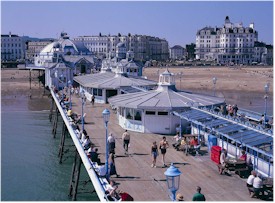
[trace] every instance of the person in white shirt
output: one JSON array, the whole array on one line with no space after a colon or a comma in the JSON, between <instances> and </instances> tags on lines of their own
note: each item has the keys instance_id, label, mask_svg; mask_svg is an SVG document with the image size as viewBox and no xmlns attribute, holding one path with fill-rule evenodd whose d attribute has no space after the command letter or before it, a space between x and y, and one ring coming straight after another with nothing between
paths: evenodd
<instances>
[{"instance_id":1,"label":"person in white shirt","mask_svg":"<svg viewBox=\"0 0 275 203\"><path fill-rule=\"evenodd\" d=\"M249 189L253 189L253 182L256 176L256 172L253 170L252 172L251 170L251 174L248 178L247 181L247 186L250 196L251 194L251 190Z\"/></svg>"},{"instance_id":2,"label":"person in white shirt","mask_svg":"<svg viewBox=\"0 0 275 203\"><path fill-rule=\"evenodd\" d=\"M251 194L251 197L256 197L254 196L258 197L260 193L261 192L262 192L263 183L261 177L261 176L258 172L257 177L254 178L253 182L253 186L254 194Z\"/></svg>"},{"instance_id":3,"label":"person in white shirt","mask_svg":"<svg viewBox=\"0 0 275 203\"><path fill-rule=\"evenodd\" d=\"M222 149L220 156L220 163L222 167L220 168L219 169L219 174L222 174L225 169L226 165L225 161L226 157L226 150L224 149Z\"/></svg>"},{"instance_id":4,"label":"person in white shirt","mask_svg":"<svg viewBox=\"0 0 275 203\"><path fill-rule=\"evenodd\" d=\"M115 138L113 134L114 133L110 133L107 140L108 141L109 153L110 154L111 153L115 154Z\"/></svg>"}]
</instances>

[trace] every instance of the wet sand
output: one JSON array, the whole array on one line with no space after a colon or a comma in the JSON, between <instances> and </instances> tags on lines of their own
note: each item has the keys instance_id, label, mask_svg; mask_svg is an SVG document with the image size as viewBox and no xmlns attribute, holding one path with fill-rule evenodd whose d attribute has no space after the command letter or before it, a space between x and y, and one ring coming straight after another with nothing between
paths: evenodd
<instances>
[{"instance_id":1,"label":"wet sand","mask_svg":"<svg viewBox=\"0 0 275 203\"><path fill-rule=\"evenodd\" d=\"M38 71L32 71L31 75L32 77L31 86L30 90L29 74L29 70L7 69L1 69L1 107L2 111L33 111L50 110L50 101L48 97L49 93L50 92L46 91L44 96L44 88L42 84L39 84L38 78L39 74Z\"/></svg>"}]
</instances>

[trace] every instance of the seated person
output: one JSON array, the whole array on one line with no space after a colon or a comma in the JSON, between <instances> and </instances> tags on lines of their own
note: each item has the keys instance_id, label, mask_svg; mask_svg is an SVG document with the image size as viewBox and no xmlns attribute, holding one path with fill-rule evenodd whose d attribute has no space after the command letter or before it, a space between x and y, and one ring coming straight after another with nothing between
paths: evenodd
<instances>
[{"instance_id":1,"label":"seated person","mask_svg":"<svg viewBox=\"0 0 275 203\"><path fill-rule=\"evenodd\" d=\"M260 197L259 196L262 191L263 186L263 182L261 178L261 176L258 172L257 177L254 178L253 183L253 189L254 193L251 194L251 196L252 198L256 196L256 197Z\"/></svg>"},{"instance_id":2,"label":"seated person","mask_svg":"<svg viewBox=\"0 0 275 203\"><path fill-rule=\"evenodd\" d=\"M90 148L91 144L91 142L88 135L87 136L86 134L85 139L82 145L83 145L84 149L84 150L88 150Z\"/></svg>"},{"instance_id":3,"label":"seated person","mask_svg":"<svg viewBox=\"0 0 275 203\"><path fill-rule=\"evenodd\" d=\"M247 161L247 155L245 151L243 150L241 151L242 155L238 158L241 160Z\"/></svg>"},{"instance_id":4,"label":"seated person","mask_svg":"<svg viewBox=\"0 0 275 203\"><path fill-rule=\"evenodd\" d=\"M253 189L253 182L256 176L256 172L253 170L252 172L251 170L251 174L248 178L247 181L247 186L250 196L251 194L251 190L250 189L254 190Z\"/></svg>"},{"instance_id":5,"label":"seated person","mask_svg":"<svg viewBox=\"0 0 275 203\"><path fill-rule=\"evenodd\" d=\"M178 149L186 152L187 155L188 149L188 144L185 136L181 141L180 146L179 145Z\"/></svg>"},{"instance_id":6,"label":"seated person","mask_svg":"<svg viewBox=\"0 0 275 203\"><path fill-rule=\"evenodd\" d=\"M173 147L177 149L180 145L181 141L181 136L180 138L179 133L177 133L176 136L173 137L173 140L175 140L175 143L172 144Z\"/></svg>"},{"instance_id":7,"label":"seated person","mask_svg":"<svg viewBox=\"0 0 275 203\"><path fill-rule=\"evenodd\" d=\"M96 162L99 166L101 163L98 152L98 148L94 148L96 149L92 150L89 152L91 161L94 162Z\"/></svg>"},{"instance_id":8,"label":"seated person","mask_svg":"<svg viewBox=\"0 0 275 203\"><path fill-rule=\"evenodd\" d=\"M120 198L119 192L117 192L117 190L118 186L116 182L112 180L111 179L108 186L107 184L107 188L106 192L108 200L111 201L119 200Z\"/></svg>"},{"instance_id":9,"label":"seated person","mask_svg":"<svg viewBox=\"0 0 275 203\"><path fill-rule=\"evenodd\" d=\"M197 137L193 137L190 142L190 147L195 149L196 153L197 154L198 154L200 149L200 144L199 146Z\"/></svg>"}]
</instances>

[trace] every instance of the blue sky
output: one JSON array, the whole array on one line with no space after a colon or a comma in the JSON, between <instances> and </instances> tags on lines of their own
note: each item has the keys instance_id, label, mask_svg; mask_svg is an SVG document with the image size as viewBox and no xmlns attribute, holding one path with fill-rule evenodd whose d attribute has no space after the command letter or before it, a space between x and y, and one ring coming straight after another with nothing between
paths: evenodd
<instances>
[{"instance_id":1,"label":"blue sky","mask_svg":"<svg viewBox=\"0 0 275 203\"><path fill-rule=\"evenodd\" d=\"M51 37L55 38L59 35L61 31L65 31L72 37L83 35L98 35L98 33L115 35L119 33L124 34L143 34L155 36L168 40L170 46L178 44L183 46L190 43L195 42L196 31L206 26L219 27L223 25L225 17L229 16L232 23L243 22L244 26L249 26L249 23L254 22L255 27L259 34L259 40L273 45L273 1L246 1L242 2L236 1L227 2L223 1L204 1L200 2L178 1L169 2L163 1L116 1L103 2L97 1L84 1L80 2L70 1L69 2L63 1L58 2L50 1L40 2L32 1L25 2L5 1L1 1L1 33L6 34L10 31L15 34L36 37Z\"/></svg>"}]
</instances>

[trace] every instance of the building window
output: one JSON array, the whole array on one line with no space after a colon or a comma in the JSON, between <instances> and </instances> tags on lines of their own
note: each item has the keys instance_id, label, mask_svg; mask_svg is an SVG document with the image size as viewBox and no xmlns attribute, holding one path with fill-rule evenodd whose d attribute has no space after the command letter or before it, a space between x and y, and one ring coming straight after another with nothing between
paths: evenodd
<instances>
[{"instance_id":1,"label":"building window","mask_svg":"<svg viewBox=\"0 0 275 203\"><path fill-rule=\"evenodd\" d=\"M158 112L158 115L168 115L168 112Z\"/></svg>"},{"instance_id":2,"label":"building window","mask_svg":"<svg viewBox=\"0 0 275 203\"><path fill-rule=\"evenodd\" d=\"M144 114L149 115L155 115L156 112L154 111L146 111L146 113Z\"/></svg>"}]
</instances>

